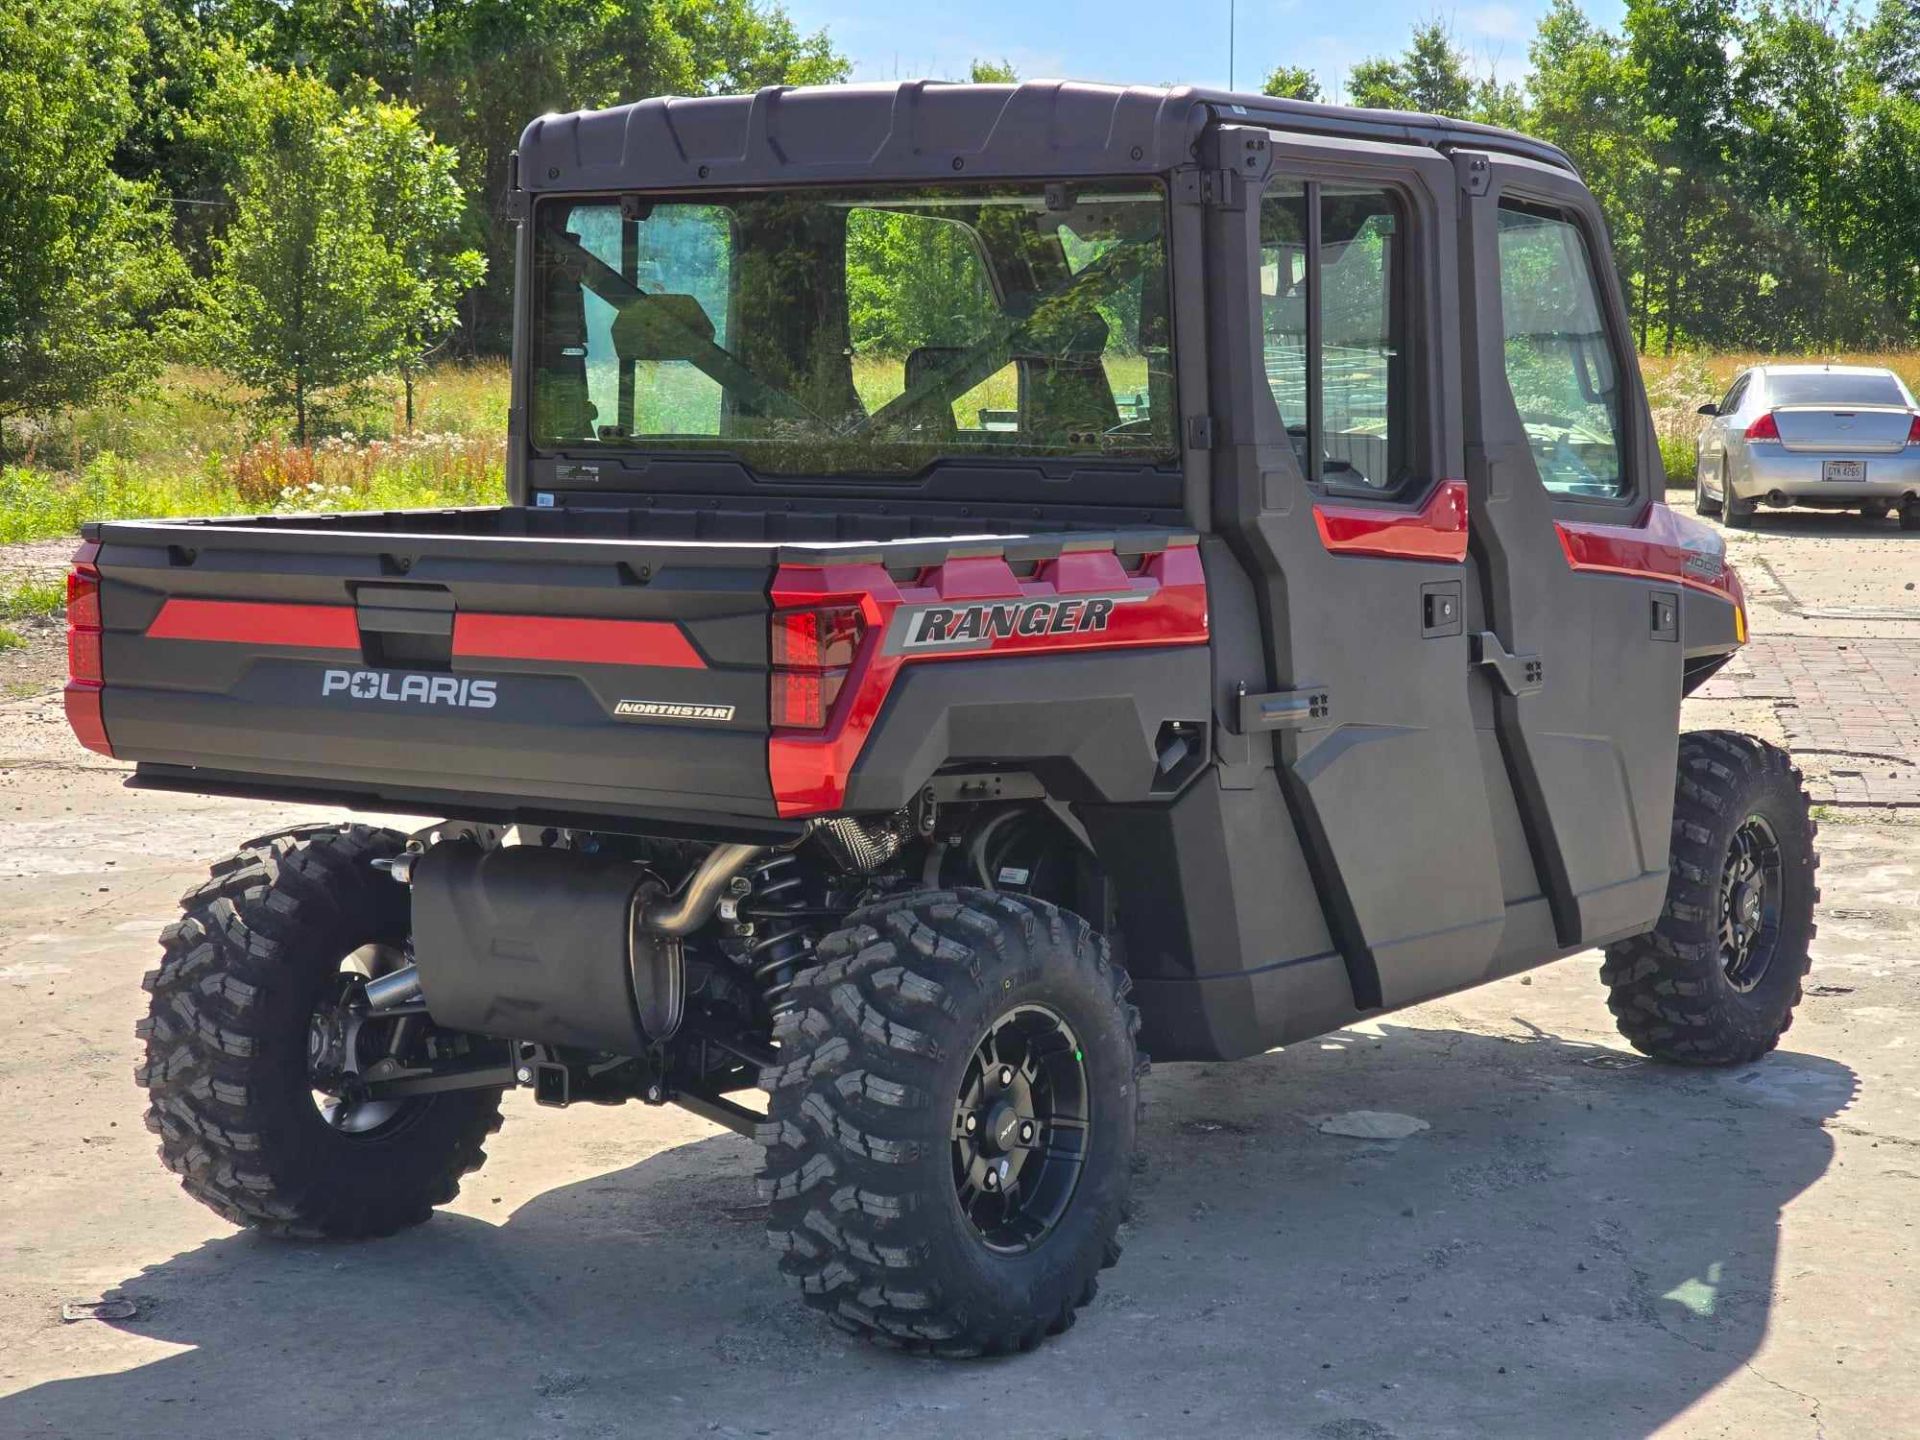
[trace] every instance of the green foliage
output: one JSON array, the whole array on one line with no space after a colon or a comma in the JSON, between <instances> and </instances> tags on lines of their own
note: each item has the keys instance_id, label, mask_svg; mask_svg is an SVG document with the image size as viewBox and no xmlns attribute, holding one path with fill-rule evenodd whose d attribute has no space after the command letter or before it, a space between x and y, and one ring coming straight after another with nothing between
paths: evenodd
<instances>
[{"instance_id":1,"label":"green foliage","mask_svg":"<svg viewBox=\"0 0 1920 1440\"><path fill-rule=\"evenodd\" d=\"M136 382L155 366L164 308L180 273L166 236L166 218L150 186L122 178L110 164L134 117L129 77L145 45L130 0L31 0L0 6L0 177L0 449L8 419L83 402L111 384Z\"/></svg>"},{"instance_id":2,"label":"green foliage","mask_svg":"<svg viewBox=\"0 0 1920 1440\"><path fill-rule=\"evenodd\" d=\"M378 228L374 163L398 158L363 141L362 117L344 110L338 96L314 76L250 71L242 105L256 146L242 158L233 220L214 244L213 271L203 307L201 338L208 362L256 389L269 412L291 415L302 443L322 392L363 382L389 365L407 342L407 309L422 288Z\"/></svg>"},{"instance_id":3,"label":"green foliage","mask_svg":"<svg viewBox=\"0 0 1920 1440\"><path fill-rule=\"evenodd\" d=\"M1352 104L1370 108L1406 110L1462 118L1472 115L1476 87L1465 54L1457 47L1445 22L1436 18L1417 25L1405 55L1398 58L1372 58L1354 66L1347 85Z\"/></svg>"},{"instance_id":4,"label":"green foliage","mask_svg":"<svg viewBox=\"0 0 1920 1440\"><path fill-rule=\"evenodd\" d=\"M1261 88L1263 94L1277 98L1316 101L1322 98L1321 87L1317 78L1311 70L1304 67L1281 65L1270 72Z\"/></svg>"},{"instance_id":5,"label":"green foliage","mask_svg":"<svg viewBox=\"0 0 1920 1440\"><path fill-rule=\"evenodd\" d=\"M365 164L371 190L374 227L398 263L397 285L386 306L395 324L395 343L390 359L405 383L407 429L413 426L413 386L428 356L449 339L458 322L456 301L481 281L487 264L479 251L462 244L463 195L456 176L457 156L451 148L434 142L418 123L417 112L404 105L378 104L349 113L345 127L346 143Z\"/></svg>"},{"instance_id":6,"label":"green foliage","mask_svg":"<svg viewBox=\"0 0 1920 1440\"><path fill-rule=\"evenodd\" d=\"M997 61L976 58L970 65L969 80L973 83L986 83L1007 84L1017 82L1020 78L1012 63L1004 59Z\"/></svg>"},{"instance_id":7,"label":"green foliage","mask_svg":"<svg viewBox=\"0 0 1920 1440\"><path fill-rule=\"evenodd\" d=\"M1694 441L1688 437L1664 432L1658 438L1666 489L1691 489L1695 480L1696 453Z\"/></svg>"},{"instance_id":8,"label":"green foliage","mask_svg":"<svg viewBox=\"0 0 1920 1440\"><path fill-rule=\"evenodd\" d=\"M0 620L42 619L63 613L65 604L65 582L63 578L42 580L29 579L0 590Z\"/></svg>"}]
</instances>

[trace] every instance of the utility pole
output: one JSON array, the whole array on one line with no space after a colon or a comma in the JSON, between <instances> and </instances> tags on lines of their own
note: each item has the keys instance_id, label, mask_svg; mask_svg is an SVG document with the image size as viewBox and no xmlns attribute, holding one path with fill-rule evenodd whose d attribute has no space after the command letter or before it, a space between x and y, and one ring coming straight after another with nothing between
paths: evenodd
<instances>
[{"instance_id":1,"label":"utility pole","mask_svg":"<svg viewBox=\"0 0 1920 1440\"><path fill-rule=\"evenodd\" d=\"M1237 0L1229 0L1229 90L1235 89L1235 65L1237 18Z\"/></svg>"}]
</instances>

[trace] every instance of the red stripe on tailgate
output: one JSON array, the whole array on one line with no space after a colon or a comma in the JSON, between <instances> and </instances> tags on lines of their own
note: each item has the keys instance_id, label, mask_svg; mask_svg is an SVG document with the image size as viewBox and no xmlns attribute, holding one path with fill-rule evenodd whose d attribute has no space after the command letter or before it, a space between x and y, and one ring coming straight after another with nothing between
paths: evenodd
<instances>
[{"instance_id":1,"label":"red stripe on tailgate","mask_svg":"<svg viewBox=\"0 0 1920 1440\"><path fill-rule=\"evenodd\" d=\"M458 613L454 619L452 654L461 658L536 660L557 662L704 669L706 665L678 625L673 622L474 613Z\"/></svg>"},{"instance_id":2,"label":"red stripe on tailgate","mask_svg":"<svg viewBox=\"0 0 1920 1440\"><path fill-rule=\"evenodd\" d=\"M1418 512L1316 500L1313 514L1325 549L1332 553L1457 563L1464 561L1468 538L1468 492L1466 482L1452 479L1438 485Z\"/></svg>"},{"instance_id":3,"label":"red stripe on tailgate","mask_svg":"<svg viewBox=\"0 0 1920 1440\"><path fill-rule=\"evenodd\" d=\"M245 602L174 597L167 599L145 634L151 638L341 650L359 652L361 644L354 608L347 606L274 602Z\"/></svg>"}]
</instances>

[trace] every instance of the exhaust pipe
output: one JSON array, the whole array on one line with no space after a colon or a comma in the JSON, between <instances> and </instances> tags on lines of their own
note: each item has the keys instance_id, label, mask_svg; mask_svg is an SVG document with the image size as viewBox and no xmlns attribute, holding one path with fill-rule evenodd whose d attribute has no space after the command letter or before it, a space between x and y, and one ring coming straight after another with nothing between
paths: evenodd
<instances>
[{"instance_id":1,"label":"exhaust pipe","mask_svg":"<svg viewBox=\"0 0 1920 1440\"><path fill-rule=\"evenodd\" d=\"M534 846L486 849L466 839L437 843L414 860L410 868L417 989L436 1023L453 1030L637 1056L677 1032L685 1007L685 968L680 940L709 920L730 881L763 852L764 846L716 845L677 894L667 894L659 881L632 862ZM383 979L380 1008L400 1004L402 971Z\"/></svg>"}]
</instances>

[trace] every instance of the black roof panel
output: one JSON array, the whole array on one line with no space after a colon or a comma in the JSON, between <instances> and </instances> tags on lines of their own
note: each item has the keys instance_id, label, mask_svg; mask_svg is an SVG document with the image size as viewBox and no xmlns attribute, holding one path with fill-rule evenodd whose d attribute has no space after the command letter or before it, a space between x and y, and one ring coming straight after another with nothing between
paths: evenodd
<instances>
[{"instance_id":1,"label":"black roof panel","mask_svg":"<svg viewBox=\"0 0 1920 1440\"><path fill-rule=\"evenodd\" d=\"M607 109L541 117L528 124L520 144L520 183L526 190L634 190L833 181L1154 173L1190 162L1194 141L1209 119L1241 120L1309 133L1434 146L1454 142L1515 153L1571 169L1563 153L1544 142L1469 122L1397 112L1363 110L1191 88L1125 87L1050 80L1007 85L951 84L929 81L799 88L769 87L745 96L653 98Z\"/></svg>"}]
</instances>

